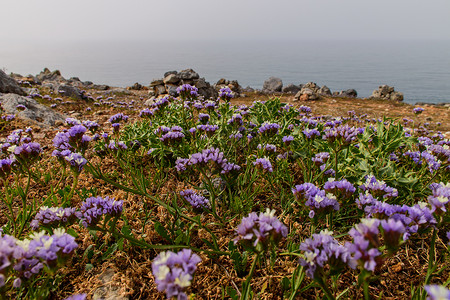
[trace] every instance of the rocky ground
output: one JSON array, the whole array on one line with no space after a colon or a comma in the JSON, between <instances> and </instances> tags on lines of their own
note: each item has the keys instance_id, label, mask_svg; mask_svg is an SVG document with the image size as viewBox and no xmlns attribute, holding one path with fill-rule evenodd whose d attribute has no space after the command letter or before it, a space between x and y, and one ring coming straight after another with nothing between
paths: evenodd
<instances>
[{"instance_id":1,"label":"rocky ground","mask_svg":"<svg viewBox=\"0 0 450 300\"><path fill-rule=\"evenodd\" d=\"M32 127L34 138L49 151L52 149L52 140L57 132L64 128L63 120L67 117L95 121L105 128L109 117L119 112L123 112L130 116L131 122L138 117L139 112L150 98L157 96L152 89L136 86L132 89L113 88L86 82L82 83L77 79L61 82L58 72L46 72L46 78L40 77L41 82L23 81L22 86L27 93L34 92L34 106L38 112L45 108L38 105L43 105L47 110L45 114L30 116L27 111L18 112L12 105L7 113L16 113L17 117L0 130L0 142L14 129ZM148 251L131 250L127 252L118 252L114 257L87 269L85 261L75 261L62 272L68 275L63 280L62 288L54 297L58 299L75 291L87 293L95 299L106 297L110 299L150 299L158 297L162 298L162 294L157 292L150 271L150 258L155 254ZM272 97L279 97L282 101L296 106L305 105L311 107L314 115L345 116L352 110L358 115L367 114L367 118L392 118L404 123L403 118L411 119L407 126L426 126L431 129L441 131L450 139L450 105L421 105L425 110L421 115L415 115L412 110L414 106L391 100L350 98L346 97L320 96L316 100L302 101L293 93L264 93L248 90L232 101L235 105L245 104L249 105L256 100L266 100ZM383 275L379 285L380 291L386 299L394 299L395 295L406 295L415 278L421 278L426 270L422 263L426 261L426 257L408 258L408 249L390 260L382 271ZM221 299L221 290L214 287L238 284L236 277L227 272L229 262L223 262L225 267L210 263L206 255L196 275L198 280L195 284L200 298L208 299L213 298ZM131 198L124 193L82 174L80 178L80 187L95 187L99 189L109 189L112 197L138 201L140 199ZM394 281L398 283L398 291L394 292L382 286L388 286L385 281ZM87 234L80 242L82 251L92 244ZM267 292L266 299L280 299L280 293L275 290ZM14 94L13 98L26 106L30 105L27 99ZM288 263L284 265L275 265L275 270L283 268L291 269L296 267ZM0 102L4 102L11 94L0 94ZM255 288L267 286L265 282L255 282ZM202 274L210 273L209 281L202 280ZM37 196L44 195L45 189L33 192ZM268 275L269 282L279 280L273 275ZM4 90L4 92L24 94L17 90ZM164 220L164 215L157 211L157 217ZM229 81L223 81L221 85L236 84ZM5 217L0 216L0 225L5 222ZM171 73L171 84L177 83ZM223 232L222 238L233 232ZM426 256L427 251L418 252ZM176 188L177 182L170 183ZM346 281L345 273L341 280ZM132 204L126 209L132 209Z\"/></svg>"}]
</instances>

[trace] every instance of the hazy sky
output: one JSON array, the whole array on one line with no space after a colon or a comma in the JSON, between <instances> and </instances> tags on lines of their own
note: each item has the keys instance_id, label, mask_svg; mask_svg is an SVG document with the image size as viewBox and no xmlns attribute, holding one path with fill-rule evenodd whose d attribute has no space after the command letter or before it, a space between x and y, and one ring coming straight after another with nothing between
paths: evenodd
<instances>
[{"instance_id":1,"label":"hazy sky","mask_svg":"<svg viewBox=\"0 0 450 300\"><path fill-rule=\"evenodd\" d=\"M206 0L127 0L1 0L0 31L0 39L4 41L15 40L19 41L48 40L59 41L68 40L117 39L193 39L200 40L223 39L397 39L441 39L450 40L450 0L277 0L228 0L224 1Z\"/></svg>"}]
</instances>

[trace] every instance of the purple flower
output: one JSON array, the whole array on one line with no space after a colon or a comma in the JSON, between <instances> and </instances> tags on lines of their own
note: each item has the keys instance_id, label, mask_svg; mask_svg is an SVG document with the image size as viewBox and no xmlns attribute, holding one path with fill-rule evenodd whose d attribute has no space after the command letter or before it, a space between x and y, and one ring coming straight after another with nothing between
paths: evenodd
<instances>
[{"instance_id":1,"label":"purple flower","mask_svg":"<svg viewBox=\"0 0 450 300\"><path fill-rule=\"evenodd\" d=\"M287 146L291 145L290 144L294 139L294 137L289 135L290 136L283 136L282 140L285 145Z\"/></svg>"},{"instance_id":2,"label":"purple flower","mask_svg":"<svg viewBox=\"0 0 450 300\"><path fill-rule=\"evenodd\" d=\"M194 153L187 159L182 158L178 158L176 162L176 168L178 172L185 171L188 167L195 166L199 168L204 168L209 166L210 169L215 168L219 170L221 174L226 174L232 171L236 171L240 170L240 166L228 162L223 153L217 148L208 148L210 149L205 149L200 153Z\"/></svg>"},{"instance_id":3,"label":"purple flower","mask_svg":"<svg viewBox=\"0 0 450 300\"><path fill-rule=\"evenodd\" d=\"M311 278L318 278L323 276L325 272L324 267L329 264L330 270L329 269L330 274L337 274L343 270L347 264L352 268L356 268L356 263L352 258L348 249L338 243L338 241L332 237L332 232L326 230L319 233L321 234L313 234L313 238L306 239L300 246L300 250L304 251L304 258L300 258L300 264L307 269L306 270L307 275Z\"/></svg>"},{"instance_id":4,"label":"purple flower","mask_svg":"<svg viewBox=\"0 0 450 300\"><path fill-rule=\"evenodd\" d=\"M331 194L327 194L322 190L318 190L314 196L307 196L307 200L304 204L311 209L309 215L310 218L313 218L317 214L328 214L333 210L338 211L340 207L339 203L337 201L335 196Z\"/></svg>"},{"instance_id":5,"label":"purple flower","mask_svg":"<svg viewBox=\"0 0 450 300\"><path fill-rule=\"evenodd\" d=\"M198 116L199 122L205 123L210 119L210 115L208 114L200 113Z\"/></svg>"},{"instance_id":6,"label":"purple flower","mask_svg":"<svg viewBox=\"0 0 450 300\"><path fill-rule=\"evenodd\" d=\"M241 114L234 114L231 119L227 121L227 124L231 124L239 126L243 124L243 122Z\"/></svg>"},{"instance_id":7,"label":"purple flower","mask_svg":"<svg viewBox=\"0 0 450 300\"><path fill-rule=\"evenodd\" d=\"M383 233L384 241L386 245L389 249L395 250L399 247L400 240L404 235L406 231L406 229L403 223L403 222L397 220L391 219L387 219L389 220L383 220L381 221L381 225L383 229Z\"/></svg>"},{"instance_id":8,"label":"purple flower","mask_svg":"<svg viewBox=\"0 0 450 300\"><path fill-rule=\"evenodd\" d=\"M5 158L7 159L0 159L0 178L6 179L8 177L12 170L15 160L13 159Z\"/></svg>"},{"instance_id":9,"label":"purple flower","mask_svg":"<svg viewBox=\"0 0 450 300\"><path fill-rule=\"evenodd\" d=\"M339 181L335 181L335 179L333 178L329 178L327 182L324 185L324 190L335 195L336 197L346 199L350 198L354 193L355 193L356 189L350 182L345 179L343 179Z\"/></svg>"},{"instance_id":10,"label":"purple flower","mask_svg":"<svg viewBox=\"0 0 450 300\"><path fill-rule=\"evenodd\" d=\"M26 109L26 106L21 104L18 104L16 107L17 110L22 111Z\"/></svg>"},{"instance_id":11,"label":"purple flower","mask_svg":"<svg viewBox=\"0 0 450 300\"><path fill-rule=\"evenodd\" d=\"M180 143L185 136L182 132L178 131L170 131L162 136L160 139L163 143L169 145L173 144Z\"/></svg>"},{"instance_id":12,"label":"purple flower","mask_svg":"<svg viewBox=\"0 0 450 300\"><path fill-rule=\"evenodd\" d=\"M64 224L69 224L75 221L76 218L75 213L75 208L50 207L42 206L30 224L33 230L37 230L40 225L54 227L52 228L58 227Z\"/></svg>"},{"instance_id":13,"label":"purple flower","mask_svg":"<svg viewBox=\"0 0 450 300\"><path fill-rule=\"evenodd\" d=\"M13 152L16 159L20 164L24 166L28 166L32 163L37 160L42 150L39 143L33 142L29 142L31 143L26 143L19 146L15 147Z\"/></svg>"},{"instance_id":14,"label":"purple flower","mask_svg":"<svg viewBox=\"0 0 450 300\"><path fill-rule=\"evenodd\" d=\"M87 227L95 225L99 222L103 215L109 215L113 217L117 217L121 215L123 207L123 201L116 201L112 198L106 197L107 198L97 197L90 197L83 202L79 212L77 212L77 217L82 220L83 226Z\"/></svg>"},{"instance_id":15,"label":"purple flower","mask_svg":"<svg viewBox=\"0 0 450 300\"><path fill-rule=\"evenodd\" d=\"M272 165L268 158L257 158L255 162L253 162L253 165L257 167L261 168L266 171L270 173L274 172L273 171Z\"/></svg>"},{"instance_id":16,"label":"purple flower","mask_svg":"<svg viewBox=\"0 0 450 300\"><path fill-rule=\"evenodd\" d=\"M397 189L387 186L385 182L383 181L379 181L372 175L367 175L365 179L366 179L365 183L358 187L363 191L368 191L375 197L383 196L383 198L387 198L396 197L398 196L398 192Z\"/></svg>"},{"instance_id":17,"label":"purple flower","mask_svg":"<svg viewBox=\"0 0 450 300\"><path fill-rule=\"evenodd\" d=\"M219 97L223 100L227 102L229 102L233 97L234 99L234 94L230 88L228 87L224 87L219 90Z\"/></svg>"},{"instance_id":18,"label":"purple flower","mask_svg":"<svg viewBox=\"0 0 450 300\"><path fill-rule=\"evenodd\" d=\"M152 262L152 272L154 276L158 291L162 292L165 291L168 299L176 296L179 299L187 299L187 295L185 293L185 289L190 286L193 278L193 275L197 268L197 264L201 262L201 258L189 249L184 249L177 253L169 251L160 253Z\"/></svg>"},{"instance_id":19,"label":"purple flower","mask_svg":"<svg viewBox=\"0 0 450 300\"><path fill-rule=\"evenodd\" d=\"M418 107L417 107L413 109L413 113L417 115L422 113L424 110L424 108Z\"/></svg>"},{"instance_id":20,"label":"purple flower","mask_svg":"<svg viewBox=\"0 0 450 300\"><path fill-rule=\"evenodd\" d=\"M275 217L275 210L267 209L265 213L261 212L258 214L254 212L250 213L248 217L244 217L238 226L236 231L238 235L234 240L235 244L239 242L252 249L258 251L266 250L271 245L276 246L282 237L286 237L289 229Z\"/></svg>"},{"instance_id":21,"label":"purple flower","mask_svg":"<svg viewBox=\"0 0 450 300\"><path fill-rule=\"evenodd\" d=\"M191 84L183 84L177 88L177 92L180 96L181 98L186 99L193 99L197 97L198 95L198 89L194 86L189 85Z\"/></svg>"},{"instance_id":22,"label":"purple flower","mask_svg":"<svg viewBox=\"0 0 450 300\"><path fill-rule=\"evenodd\" d=\"M352 127L348 125L344 125L340 126L331 128L326 128L324 131L325 135L323 135L323 139L326 140L331 143L337 140L338 140L342 141L343 145L349 145L354 141L357 139L357 135L362 133L358 128Z\"/></svg>"},{"instance_id":23,"label":"purple flower","mask_svg":"<svg viewBox=\"0 0 450 300\"><path fill-rule=\"evenodd\" d=\"M280 125L273 123L264 122L257 131L263 135L272 136L276 134L278 134L279 128L280 130Z\"/></svg>"},{"instance_id":24,"label":"purple flower","mask_svg":"<svg viewBox=\"0 0 450 300\"><path fill-rule=\"evenodd\" d=\"M317 153L311 160L318 166L323 164L327 162L327 161L330 157L330 154L327 152L319 152L321 153Z\"/></svg>"},{"instance_id":25,"label":"purple flower","mask_svg":"<svg viewBox=\"0 0 450 300\"><path fill-rule=\"evenodd\" d=\"M430 185L430 189L432 190L432 195L428 196L428 201L432 207L431 212L437 213L438 214L442 214L446 212L447 212L447 207L450 202L450 184L448 183L446 184L442 183L438 184L436 183L432 185Z\"/></svg>"},{"instance_id":26,"label":"purple flower","mask_svg":"<svg viewBox=\"0 0 450 300\"><path fill-rule=\"evenodd\" d=\"M194 191L190 189L179 192L181 193L179 194L194 207L194 208L198 209L205 208L210 208L209 200L202 196L198 194Z\"/></svg>"},{"instance_id":27,"label":"purple flower","mask_svg":"<svg viewBox=\"0 0 450 300\"><path fill-rule=\"evenodd\" d=\"M427 300L446 300L450 299L450 290L445 287L441 285L437 285L433 284L434 285L425 285L424 288L426 291L428 295Z\"/></svg>"},{"instance_id":28,"label":"purple flower","mask_svg":"<svg viewBox=\"0 0 450 300\"><path fill-rule=\"evenodd\" d=\"M316 137L320 136L320 132L316 129L315 128L313 129L307 129L309 128L306 129L302 131L306 138L309 139L314 139Z\"/></svg>"},{"instance_id":29,"label":"purple flower","mask_svg":"<svg viewBox=\"0 0 450 300\"><path fill-rule=\"evenodd\" d=\"M109 122L112 124L122 122L120 121L127 122L129 118L128 116L123 114L124 113L119 113L110 117Z\"/></svg>"}]
</instances>

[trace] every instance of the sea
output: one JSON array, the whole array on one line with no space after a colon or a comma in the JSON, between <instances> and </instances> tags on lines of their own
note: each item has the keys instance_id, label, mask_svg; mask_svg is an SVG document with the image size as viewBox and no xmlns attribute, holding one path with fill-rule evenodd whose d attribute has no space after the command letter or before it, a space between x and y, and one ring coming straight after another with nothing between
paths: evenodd
<instances>
[{"instance_id":1,"label":"sea","mask_svg":"<svg viewBox=\"0 0 450 300\"><path fill-rule=\"evenodd\" d=\"M333 91L356 89L359 97L368 97L379 85L387 84L404 93L406 103L414 104L418 102L435 103L450 103L450 41L422 40L253 40L230 40L225 36L223 40L211 41L177 40L151 40L147 39L129 41L121 40L59 41L55 40L27 42L19 41L3 41L0 50L0 67L8 73L12 72L24 75L32 74L36 75L46 67L52 70L59 69L65 78L78 77L83 81L91 81L95 83L121 87L129 86L137 82L147 86L153 79L162 78L166 71L192 68L209 82L214 84L221 78L238 81L241 86L261 89L265 80L272 76L281 78L284 85L314 82L321 86L326 85Z\"/></svg>"}]
</instances>

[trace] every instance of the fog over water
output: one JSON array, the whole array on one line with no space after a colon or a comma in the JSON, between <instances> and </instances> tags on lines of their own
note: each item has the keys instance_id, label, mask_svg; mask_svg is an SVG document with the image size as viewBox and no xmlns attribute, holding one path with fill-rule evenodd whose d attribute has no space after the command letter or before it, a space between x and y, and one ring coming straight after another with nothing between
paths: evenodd
<instances>
[{"instance_id":1,"label":"fog over water","mask_svg":"<svg viewBox=\"0 0 450 300\"><path fill-rule=\"evenodd\" d=\"M76 76L83 80L125 87L137 82L148 85L152 79L161 78L166 71L192 68L208 81L214 84L219 78L236 79L242 85L260 89L264 81L271 76L281 77L285 86L290 83L298 84L313 81L320 85L326 85L333 91L355 88L360 97L368 97L380 84L389 84L405 94L405 102L450 102L450 42L438 41L284 41L271 41L159 41L149 42L143 41L75 42L45 43L35 42L32 52L29 47L11 45L11 47L0 47L0 68L5 68L7 72L36 75L45 67L59 69L66 78Z\"/></svg>"}]
</instances>

